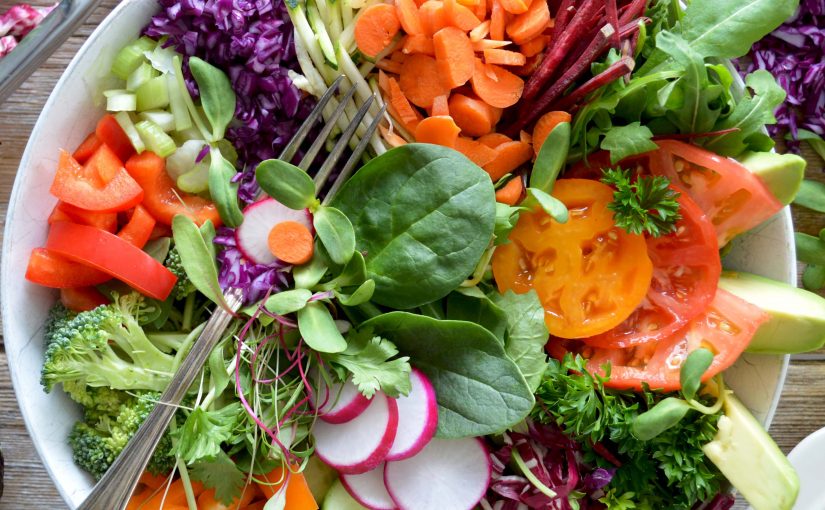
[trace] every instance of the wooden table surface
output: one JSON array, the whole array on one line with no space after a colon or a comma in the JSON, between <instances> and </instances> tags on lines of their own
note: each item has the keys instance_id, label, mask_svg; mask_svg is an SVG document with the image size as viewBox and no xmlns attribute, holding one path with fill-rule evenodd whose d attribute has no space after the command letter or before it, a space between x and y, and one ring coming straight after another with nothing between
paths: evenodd
<instances>
[{"instance_id":1,"label":"wooden table surface","mask_svg":"<svg viewBox=\"0 0 825 510\"><path fill-rule=\"evenodd\" d=\"M4 226L8 202L17 168L30 132L50 92L72 57L94 28L117 2L113 0L105 0L86 24L63 45L13 96L0 106L0 227ZM0 509L38 508L43 509L61 509L66 507L36 454L21 417L10 380L2 338L0 338L0 448L5 458L5 492L0 502ZM825 425L825 351L793 357L778 410L770 430L780 447L787 452L807 435ZM825 217L802 210L795 210L793 216L798 229L815 235L825 225ZM806 150L805 155L809 163L808 175L824 182L823 162L812 152ZM0 0L1 13L18 0Z\"/></svg>"}]
</instances>

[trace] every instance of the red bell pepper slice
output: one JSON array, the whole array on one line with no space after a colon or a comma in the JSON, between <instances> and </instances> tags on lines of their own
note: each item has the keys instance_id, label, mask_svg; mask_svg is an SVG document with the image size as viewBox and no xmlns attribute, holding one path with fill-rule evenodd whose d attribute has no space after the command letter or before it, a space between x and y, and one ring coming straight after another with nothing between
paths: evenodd
<instances>
[{"instance_id":1,"label":"red bell pepper slice","mask_svg":"<svg viewBox=\"0 0 825 510\"><path fill-rule=\"evenodd\" d=\"M119 170L111 181L104 185L95 171L93 175L89 168L84 168L65 151L61 151L59 164L50 190L52 194L61 200L82 209L98 212L115 212L129 209L140 203L143 197L143 190L133 178L123 169Z\"/></svg>"},{"instance_id":2,"label":"red bell pepper slice","mask_svg":"<svg viewBox=\"0 0 825 510\"><path fill-rule=\"evenodd\" d=\"M95 227L108 232L113 233L117 231L117 213L103 213L85 210L64 202L59 202L47 220L50 225L58 221L68 221L74 223Z\"/></svg>"},{"instance_id":3,"label":"red bell pepper slice","mask_svg":"<svg viewBox=\"0 0 825 510\"><path fill-rule=\"evenodd\" d=\"M72 155L80 164L85 164L86 162L102 144L101 140L97 137L95 133L93 132L81 143Z\"/></svg>"},{"instance_id":4,"label":"red bell pepper slice","mask_svg":"<svg viewBox=\"0 0 825 510\"><path fill-rule=\"evenodd\" d=\"M128 222L121 229L117 235L122 239L139 248L143 248L150 238L154 230L156 221L143 206L137 205Z\"/></svg>"},{"instance_id":5,"label":"red bell pepper slice","mask_svg":"<svg viewBox=\"0 0 825 510\"><path fill-rule=\"evenodd\" d=\"M127 161L135 152L133 145L113 115L107 113L98 123L96 127L95 134L100 141L110 147L121 161Z\"/></svg>"},{"instance_id":6,"label":"red bell pepper slice","mask_svg":"<svg viewBox=\"0 0 825 510\"><path fill-rule=\"evenodd\" d=\"M68 288L99 285L112 278L107 274L83 264L69 260L44 248L34 248L31 253L25 276L28 281L52 288Z\"/></svg>"},{"instance_id":7,"label":"red bell pepper slice","mask_svg":"<svg viewBox=\"0 0 825 510\"><path fill-rule=\"evenodd\" d=\"M65 288L60 290L60 299L64 306L69 309L78 312L91 310L99 306L107 304L111 301L94 287L78 287L76 288Z\"/></svg>"},{"instance_id":8,"label":"red bell pepper slice","mask_svg":"<svg viewBox=\"0 0 825 510\"><path fill-rule=\"evenodd\" d=\"M166 300L177 280L176 276L149 255L120 237L91 227L63 222L53 224L46 243L46 249L76 262L82 263L106 273L124 282L145 295L160 300Z\"/></svg>"},{"instance_id":9,"label":"red bell pepper slice","mask_svg":"<svg viewBox=\"0 0 825 510\"><path fill-rule=\"evenodd\" d=\"M86 175L97 175L103 184L107 184L113 180L121 170L125 170L122 162L113 151L106 144L101 144L94 153L90 156L85 164Z\"/></svg>"}]
</instances>

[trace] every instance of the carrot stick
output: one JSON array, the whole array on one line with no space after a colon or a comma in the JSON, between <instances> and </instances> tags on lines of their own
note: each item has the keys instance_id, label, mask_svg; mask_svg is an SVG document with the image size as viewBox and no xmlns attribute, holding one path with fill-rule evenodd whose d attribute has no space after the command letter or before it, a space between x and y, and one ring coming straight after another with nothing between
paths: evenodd
<instances>
[{"instance_id":1,"label":"carrot stick","mask_svg":"<svg viewBox=\"0 0 825 510\"><path fill-rule=\"evenodd\" d=\"M288 264L299 265L310 261L314 253L313 242L313 235L306 226L301 223L294 221L283 221L278 223L270 230L267 241L269 249L274 256Z\"/></svg>"},{"instance_id":2,"label":"carrot stick","mask_svg":"<svg viewBox=\"0 0 825 510\"><path fill-rule=\"evenodd\" d=\"M520 45L520 51L526 58L532 57L542 52L545 48L550 37L541 34Z\"/></svg>"},{"instance_id":3,"label":"carrot stick","mask_svg":"<svg viewBox=\"0 0 825 510\"><path fill-rule=\"evenodd\" d=\"M499 0L492 0L492 8L490 20L491 21L490 30L490 38L497 40L504 40L505 27L506 23L506 14L501 5Z\"/></svg>"},{"instance_id":4,"label":"carrot stick","mask_svg":"<svg viewBox=\"0 0 825 510\"><path fill-rule=\"evenodd\" d=\"M518 44L522 44L539 35L544 31L548 22L551 18L548 6L545 1L533 1L527 11L517 16L507 25L506 30L512 41Z\"/></svg>"},{"instance_id":5,"label":"carrot stick","mask_svg":"<svg viewBox=\"0 0 825 510\"><path fill-rule=\"evenodd\" d=\"M393 117L407 132L414 132L417 125L422 118L421 114L412 106L404 95L398 83L393 77L388 80L389 92L388 110Z\"/></svg>"},{"instance_id":6,"label":"carrot stick","mask_svg":"<svg viewBox=\"0 0 825 510\"><path fill-rule=\"evenodd\" d=\"M522 94L524 83L522 79L498 66L484 63L476 57L472 79L472 87L477 96L490 105L499 108L506 108L518 102Z\"/></svg>"},{"instance_id":7,"label":"carrot stick","mask_svg":"<svg viewBox=\"0 0 825 510\"><path fill-rule=\"evenodd\" d=\"M471 42L477 42L482 40L489 34L490 30L490 20L486 20L480 24L476 27L470 31L469 35Z\"/></svg>"},{"instance_id":8,"label":"carrot stick","mask_svg":"<svg viewBox=\"0 0 825 510\"><path fill-rule=\"evenodd\" d=\"M542 63L526 84L523 97L527 100L534 99L555 73L559 65L573 45L587 28L588 21L598 10L599 4L598 0L583 0L581 5L570 21L569 26L564 28L554 40L552 45L548 50ZM523 40L529 40L529 36Z\"/></svg>"},{"instance_id":9,"label":"carrot stick","mask_svg":"<svg viewBox=\"0 0 825 510\"><path fill-rule=\"evenodd\" d=\"M396 0L395 2L396 12L402 28L408 34L414 35L423 34L423 27L418 12L418 7L413 0Z\"/></svg>"},{"instance_id":10,"label":"carrot stick","mask_svg":"<svg viewBox=\"0 0 825 510\"><path fill-rule=\"evenodd\" d=\"M402 71L402 63L388 59L383 59L375 63L376 68L391 73L396 74L400 74Z\"/></svg>"},{"instance_id":11,"label":"carrot stick","mask_svg":"<svg viewBox=\"0 0 825 510\"><path fill-rule=\"evenodd\" d=\"M448 105L448 97L449 96L445 95L434 97L433 105L431 109L431 116L450 116L450 111Z\"/></svg>"},{"instance_id":12,"label":"carrot stick","mask_svg":"<svg viewBox=\"0 0 825 510\"><path fill-rule=\"evenodd\" d=\"M519 141L514 141L501 144L496 148L497 154L495 159L483 167L483 168L490 176L493 181L497 181L506 174L512 172L532 159L533 152L530 146Z\"/></svg>"},{"instance_id":13,"label":"carrot stick","mask_svg":"<svg viewBox=\"0 0 825 510\"><path fill-rule=\"evenodd\" d=\"M620 25L617 5L616 0L605 0L605 8L607 19L611 26L613 27L614 31L611 37L611 45L618 50L620 45L619 33Z\"/></svg>"},{"instance_id":14,"label":"carrot stick","mask_svg":"<svg viewBox=\"0 0 825 510\"><path fill-rule=\"evenodd\" d=\"M392 147L397 147L408 144L406 140L393 131L391 131L386 127L380 124L379 129L384 140Z\"/></svg>"},{"instance_id":15,"label":"carrot stick","mask_svg":"<svg viewBox=\"0 0 825 510\"><path fill-rule=\"evenodd\" d=\"M472 43L473 49L476 52L483 52L488 49L495 49L510 45L512 41L506 41L487 39L483 39Z\"/></svg>"},{"instance_id":16,"label":"carrot stick","mask_svg":"<svg viewBox=\"0 0 825 510\"><path fill-rule=\"evenodd\" d=\"M648 0L633 0L623 8L619 20L620 25L623 25L632 21L642 15Z\"/></svg>"},{"instance_id":17,"label":"carrot stick","mask_svg":"<svg viewBox=\"0 0 825 510\"><path fill-rule=\"evenodd\" d=\"M611 65L600 74L592 78L559 100L555 105L557 109L567 110L573 107L579 101L592 92L603 86L606 83L612 82L622 76L631 72L635 65L635 61L629 57L624 57Z\"/></svg>"},{"instance_id":18,"label":"carrot stick","mask_svg":"<svg viewBox=\"0 0 825 510\"><path fill-rule=\"evenodd\" d=\"M496 201L502 203L512 206L516 205L521 199L524 188L521 176L515 176L502 187L495 192Z\"/></svg>"},{"instance_id":19,"label":"carrot stick","mask_svg":"<svg viewBox=\"0 0 825 510\"><path fill-rule=\"evenodd\" d=\"M490 134L482 136L476 141L490 148L494 149L503 144L514 141L509 137L500 133L490 133Z\"/></svg>"},{"instance_id":20,"label":"carrot stick","mask_svg":"<svg viewBox=\"0 0 825 510\"><path fill-rule=\"evenodd\" d=\"M575 12L575 0L562 0L556 13L553 19L554 21L553 31L551 33L551 37L553 40L557 39L562 30L564 29L573 13Z\"/></svg>"},{"instance_id":21,"label":"carrot stick","mask_svg":"<svg viewBox=\"0 0 825 510\"><path fill-rule=\"evenodd\" d=\"M482 167L493 161L498 153L492 148L478 141L473 140L469 137L459 136L455 144L455 150L460 152L477 165Z\"/></svg>"},{"instance_id":22,"label":"carrot stick","mask_svg":"<svg viewBox=\"0 0 825 510\"><path fill-rule=\"evenodd\" d=\"M434 49L433 40L428 36L421 34L413 34L406 37L402 46L402 52L406 54L419 53L431 56L434 56Z\"/></svg>"},{"instance_id":23,"label":"carrot stick","mask_svg":"<svg viewBox=\"0 0 825 510\"><path fill-rule=\"evenodd\" d=\"M455 27L445 27L437 32L433 38L437 67L442 84L449 89L455 88L464 84L474 76L474 53L471 42L465 32Z\"/></svg>"},{"instance_id":24,"label":"carrot stick","mask_svg":"<svg viewBox=\"0 0 825 510\"><path fill-rule=\"evenodd\" d=\"M490 48L483 50L484 60L487 64L494 64L512 66L523 66L526 62L526 58L522 53L502 49Z\"/></svg>"},{"instance_id":25,"label":"carrot stick","mask_svg":"<svg viewBox=\"0 0 825 510\"><path fill-rule=\"evenodd\" d=\"M418 143L430 143L453 148L459 135L460 129L450 116L432 116L421 121L418 125L415 132L415 138Z\"/></svg>"},{"instance_id":26,"label":"carrot stick","mask_svg":"<svg viewBox=\"0 0 825 510\"><path fill-rule=\"evenodd\" d=\"M385 94L389 94L389 78L383 70L379 70L378 77L378 81L379 89Z\"/></svg>"},{"instance_id":27,"label":"carrot stick","mask_svg":"<svg viewBox=\"0 0 825 510\"><path fill-rule=\"evenodd\" d=\"M538 155L540 149L547 137L557 125L563 122L571 122L571 115L565 111L551 111L544 114L536 123L532 133L534 155Z\"/></svg>"},{"instance_id":28,"label":"carrot stick","mask_svg":"<svg viewBox=\"0 0 825 510\"><path fill-rule=\"evenodd\" d=\"M424 33L429 36L433 36L438 31L448 25L448 20L443 7L443 3L439 0L428 0L419 7L419 13Z\"/></svg>"},{"instance_id":29,"label":"carrot stick","mask_svg":"<svg viewBox=\"0 0 825 510\"><path fill-rule=\"evenodd\" d=\"M411 54L401 69L398 83L405 97L413 104L422 108L430 108L434 98L440 95L445 95L450 91L450 87L442 83L438 67L434 58L421 54Z\"/></svg>"},{"instance_id":30,"label":"carrot stick","mask_svg":"<svg viewBox=\"0 0 825 510\"><path fill-rule=\"evenodd\" d=\"M500 0L501 5L504 10L512 14L521 14L527 12L529 5L533 2L529 2L524 0ZM546 4L546 0L544 3Z\"/></svg>"},{"instance_id":31,"label":"carrot stick","mask_svg":"<svg viewBox=\"0 0 825 510\"><path fill-rule=\"evenodd\" d=\"M371 5L360 12L355 25L354 34L356 43L360 51L368 57L375 57L389 45L401 27L398 15L395 7L389 4L380 3Z\"/></svg>"},{"instance_id":32,"label":"carrot stick","mask_svg":"<svg viewBox=\"0 0 825 510\"><path fill-rule=\"evenodd\" d=\"M449 113L460 128L464 135L473 136L481 136L492 132L495 126L496 118L496 113L493 108L480 99L472 98L460 93L453 93L449 101Z\"/></svg>"},{"instance_id":33,"label":"carrot stick","mask_svg":"<svg viewBox=\"0 0 825 510\"><path fill-rule=\"evenodd\" d=\"M474 13L478 19L483 20L487 19L488 9L488 0L479 0L477 4L474 9Z\"/></svg>"}]
</instances>

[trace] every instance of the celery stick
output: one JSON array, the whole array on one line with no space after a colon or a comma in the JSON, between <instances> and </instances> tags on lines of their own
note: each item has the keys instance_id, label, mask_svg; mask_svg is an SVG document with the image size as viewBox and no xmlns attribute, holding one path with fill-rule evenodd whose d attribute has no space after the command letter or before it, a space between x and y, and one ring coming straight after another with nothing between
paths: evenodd
<instances>
[{"instance_id":1,"label":"celery stick","mask_svg":"<svg viewBox=\"0 0 825 510\"><path fill-rule=\"evenodd\" d=\"M127 112L119 112L114 115L116 120L131 142L137 153L142 153L145 149L145 145L136 129L134 124L130 116Z\"/></svg>"},{"instance_id":2,"label":"celery stick","mask_svg":"<svg viewBox=\"0 0 825 510\"><path fill-rule=\"evenodd\" d=\"M173 139L167 134L157 125L150 121L146 120L142 120L135 125L135 128L149 150L164 158L174 153L177 147Z\"/></svg>"},{"instance_id":3,"label":"celery stick","mask_svg":"<svg viewBox=\"0 0 825 510\"><path fill-rule=\"evenodd\" d=\"M106 110L112 112L124 112L135 111L136 107L136 97L133 93L123 90L111 90L104 92L104 95L107 99Z\"/></svg>"},{"instance_id":4,"label":"celery stick","mask_svg":"<svg viewBox=\"0 0 825 510\"><path fill-rule=\"evenodd\" d=\"M135 91L137 99L137 107L138 111L142 111L163 108L169 105L169 97L165 78L162 76L158 76L147 81L143 84Z\"/></svg>"},{"instance_id":5,"label":"celery stick","mask_svg":"<svg viewBox=\"0 0 825 510\"><path fill-rule=\"evenodd\" d=\"M142 112L138 115L141 120L148 120L157 125L165 132L169 132L175 130L175 119L173 114L165 110L150 110Z\"/></svg>"},{"instance_id":6,"label":"celery stick","mask_svg":"<svg viewBox=\"0 0 825 510\"><path fill-rule=\"evenodd\" d=\"M192 121L190 116L182 93L189 93L185 90L182 92L178 85L175 72L165 74L168 97L169 95L170 110L174 118L174 129L180 132L185 131L192 127Z\"/></svg>"},{"instance_id":7,"label":"celery stick","mask_svg":"<svg viewBox=\"0 0 825 510\"><path fill-rule=\"evenodd\" d=\"M308 0L306 6L308 22L314 32L317 43L320 48L326 63L331 67L336 70L338 69L338 64L333 43L319 12L317 4L314 0Z\"/></svg>"},{"instance_id":8,"label":"celery stick","mask_svg":"<svg viewBox=\"0 0 825 510\"><path fill-rule=\"evenodd\" d=\"M151 79L157 77L158 73L154 69L148 62L143 62L128 76L126 87L128 91L135 91L142 85Z\"/></svg>"},{"instance_id":9,"label":"celery stick","mask_svg":"<svg viewBox=\"0 0 825 510\"><path fill-rule=\"evenodd\" d=\"M157 43L147 37L141 37L123 48L118 52L112 64L111 71L114 75L124 80L128 79L129 75L145 61L145 52L153 50Z\"/></svg>"}]
</instances>

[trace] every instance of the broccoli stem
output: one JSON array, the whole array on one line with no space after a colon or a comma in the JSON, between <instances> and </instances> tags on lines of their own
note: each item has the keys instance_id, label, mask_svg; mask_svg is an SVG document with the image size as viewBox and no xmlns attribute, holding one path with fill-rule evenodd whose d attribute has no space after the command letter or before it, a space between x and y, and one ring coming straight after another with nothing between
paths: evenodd
<instances>
[{"instance_id":1,"label":"broccoli stem","mask_svg":"<svg viewBox=\"0 0 825 510\"><path fill-rule=\"evenodd\" d=\"M194 312L194 307L196 299L196 293L192 292L187 296L185 301L182 322L182 329L185 331L190 331L191 329Z\"/></svg>"}]
</instances>

